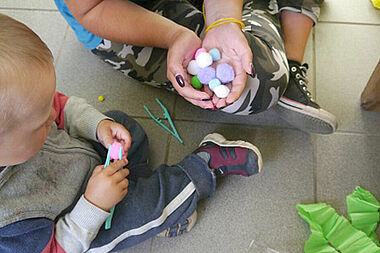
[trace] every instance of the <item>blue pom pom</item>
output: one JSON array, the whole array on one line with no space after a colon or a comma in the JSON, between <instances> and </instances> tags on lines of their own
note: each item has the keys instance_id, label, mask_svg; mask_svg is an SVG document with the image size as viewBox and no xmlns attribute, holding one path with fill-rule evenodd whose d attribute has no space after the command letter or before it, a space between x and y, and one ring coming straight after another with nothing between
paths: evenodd
<instances>
[{"instance_id":1,"label":"blue pom pom","mask_svg":"<svg viewBox=\"0 0 380 253\"><path fill-rule=\"evenodd\" d=\"M220 85L221 85L221 84L220 80L216 79L212 79L209 83L209 88L213 91L215 87L216 87Z\"/></svg>"},{"instance_id":2,"label":"blue pom pom","mask_svg":"<svg viewBox=\"0 0 380 253\"><path fill-rule=\"evenodd\" d=\"M217 61L221 59L221 55L219 50L216 48L214 48L210 50L209 53L212 57L213 61Z\"/></svg>"}]
</instances>

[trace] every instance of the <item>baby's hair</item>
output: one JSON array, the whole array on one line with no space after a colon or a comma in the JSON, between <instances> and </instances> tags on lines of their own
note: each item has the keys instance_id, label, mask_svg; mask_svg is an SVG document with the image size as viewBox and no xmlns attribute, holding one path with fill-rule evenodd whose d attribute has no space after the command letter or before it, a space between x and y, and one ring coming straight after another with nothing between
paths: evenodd
<instances>
[{"instance_id":1,"label":"baby's hair","mask_svg":"<svg viewBox=\"0 0 380 253\"><path fill-rule=\"evenodd\" d=\"M17 96L17 92L23 89L26 91L32 91L34 87L30 79L32 75L38 75L42 76L42 73L53 66L53 57L51 52L43 41L32 30L22 23L6 15L0 14L0 138L7 132L13 129L17 124L21 124L22 119L27 111L25 97Z\"/></svg>"}]
</instances>

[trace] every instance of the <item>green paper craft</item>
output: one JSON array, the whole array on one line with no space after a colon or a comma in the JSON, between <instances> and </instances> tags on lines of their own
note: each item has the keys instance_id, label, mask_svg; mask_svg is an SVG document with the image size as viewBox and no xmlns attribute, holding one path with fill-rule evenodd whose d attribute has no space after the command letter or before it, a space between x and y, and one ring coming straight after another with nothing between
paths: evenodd
<instances>
[{"instance_id":1,"label":"green paper craft","mask_svg":"<svg viewBox=\"0 0 380 253\"><path fill-rule=\"evenodd\" d=\"M379 221L379 202L367 191L357 186L355 191L347 197L348 214L353 223L352 225L344 216L339 216L333 208L325 203L321 203L305 205L298 204L296 207L300 216L310 225L311 234L305 245L304 249L305 253L331 253L335 252L350 253L380 253L380 249L378 246L378 240L375 231Z\"/></svg>"},{"instance_id":2,"label":"green paper craft","mask_svg":"<svg viewBox=\"0 0 380 253\"><path fill-rule=\"evenodd\" d=\"M355 228L362 231L370 238L375 242L377 246L380 246L378 237L376 233L376 229L378 225L380 216L379 215L380 204L376 198L368 191L363 189L360 187L356 187L355 191L350 195L346 199L348 216L351 223Z\"/></svg>"}]
</instances>

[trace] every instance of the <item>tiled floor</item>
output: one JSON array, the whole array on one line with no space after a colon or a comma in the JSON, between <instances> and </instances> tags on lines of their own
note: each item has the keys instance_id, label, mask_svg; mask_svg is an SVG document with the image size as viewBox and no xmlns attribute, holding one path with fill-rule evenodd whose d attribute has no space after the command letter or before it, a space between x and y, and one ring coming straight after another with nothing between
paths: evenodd
<instances>
[{"instance_id":1,"label":"tiled floor","mask_svg":"<svg viewBox=\"0 0 380 253\"><path fill-rule=\"evenodd\" d=\"M151 142L151 153L152 167L164 163L175 163L196 146L205 134L216 130L231 138L244 138L256 144L262 152L265 166L262 173L252 178L231 177L221 181L213 198L199 203L199 221L191 233L175 239L151 239L125 252L259 252L248 246L255 240L281 252L294 253L302 252L303 245L308 236L308 227L296 213L295 204L300 203L326 202L345 214L345 197L357 184L370 190L380 199L380 114L361 111L359 105L360 94L380 57L380 12L372 7L369 0L326 0L322 12L320 24L315 27L309 41L305 58L311 67L309 74L313 94L321 105L338 116L339 128L335 134L329 136L309 135L293 129L270 111L255 116L239 117L199 110L172 94L165 91L143 86L115 71L98 60L78 42L64 20L56 10L52 0L34 0L30 1L0 0L0 12L24 22L37 32L54 52L57 77L57 89L68 94L84 97L99 110L120 109L137 118L146 130ZM155 113L160 111L154 100L155 96L160 98L172 113L186 145L181 145L150 120L143 109L143 104L148 105ZM107 99L102 103L97 101L99 94Z\"/></svg>"}]
</instances>

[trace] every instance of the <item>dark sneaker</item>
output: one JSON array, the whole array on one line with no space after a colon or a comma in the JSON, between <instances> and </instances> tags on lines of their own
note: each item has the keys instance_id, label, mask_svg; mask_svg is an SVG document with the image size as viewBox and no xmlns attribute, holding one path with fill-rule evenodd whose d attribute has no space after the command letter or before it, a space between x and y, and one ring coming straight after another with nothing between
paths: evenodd
<instances>
[{"instance_id":1,"label":"dark sneaker","mask_svg":"<svg viewBox=\"0 0 380 253\"><path fill-rule=\"evenodd\" d=\"M197 220L197 212L195 209L194 212L186 219L184 223L179 223L174 226L171 227L166 229L160 233L155 236L159 237L175 237L181 235L185 232L189 232L194 226Z\"/></svg>"},{"instance_id":2,"label":"dark sneaker","mask_svg":"<svg viewBox=\"0 0 380 253\"><path fill-rule=\"evenodd\" d=\"M282 118L294 126L304 131L312 133L329 134L335 132L337 125L336 117L330 113L324 110L311 98L311 94L307 89L308 80L306 76L308 68L306 63L302 65L294 61L289 61L290 73L290 77L288 87L283 95L274 109L279 115Z\"/></svg>"},{"instance_id":3,"label":"dark sneaker","mask_svg":"<svg viewBox=\"0 0 380 253\"><path fill-rule=\"evenodd\" d=\"M235 174L245 176L247 177L260 172L263 165L262 157L260 152L257 147L250 143L243 141L227 141L222 135L215 133L206 136L200 144L200 147L193 152L203 158L208 164L210 168L215 174L217 176L223 176L231 174Z\"/></svg>"}]
</instances>

